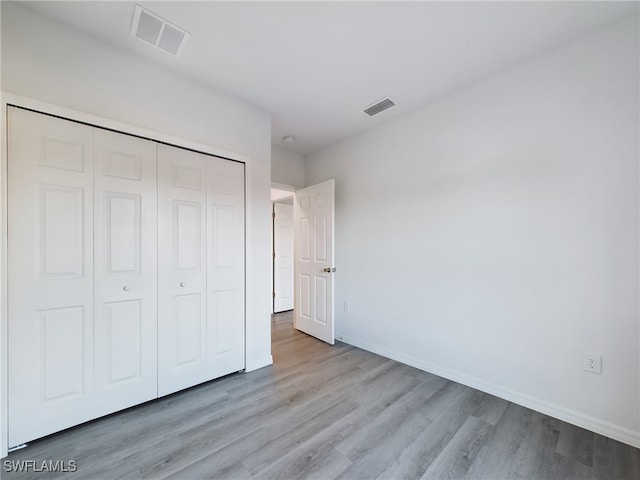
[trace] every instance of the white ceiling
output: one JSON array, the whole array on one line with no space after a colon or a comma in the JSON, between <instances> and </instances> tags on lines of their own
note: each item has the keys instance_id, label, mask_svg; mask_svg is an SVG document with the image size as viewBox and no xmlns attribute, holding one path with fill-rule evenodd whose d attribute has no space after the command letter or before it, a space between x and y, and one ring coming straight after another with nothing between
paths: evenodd
<instances>
[{"instance_id":1,"label":"white ceiling","mask_svg":"<svg viewBox=\"0 0 640 480\"><path fill-rule=\"evenodd\" d=\"M22 2L30 9L170 68L264 109L272 113L272 142L292 151L307 154L433 101L440 97L612 24L638 14L639 2L587 1L551 2L482 2L415 2L266 2L137 2L158 15L190 32L191 37L181 57L174 58L129 36L135 2L47 2ZM372 118L361 112L365 107L386 96L396 100L397 106ZM281 138L291 134L298 139L293 145L284 144Z\"/></svg>"}]
</instances>

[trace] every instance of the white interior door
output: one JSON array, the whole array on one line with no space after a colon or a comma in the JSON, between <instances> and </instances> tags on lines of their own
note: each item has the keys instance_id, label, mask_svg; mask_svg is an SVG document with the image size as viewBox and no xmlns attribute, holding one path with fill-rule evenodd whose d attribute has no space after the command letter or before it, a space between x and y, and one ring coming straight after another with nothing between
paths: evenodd
<instances>
[{"instance_id":1,"label":"white interior door","mask_svg":"<svg viewBox=\"0 0 640 480\"><path fill-rule=\"evenodd\" d=\"M9 408L9 445L14 446L88 420L93 417L94 348L93 315L93 201L92 129L86 126L15 108L9 108L8 117L8 254Z\"/></svg>"},{"instance_id":2,"label":"white interior door","mask_svg":"<svg viewBox=\"0 0 640 480\"><path fill-rule=\"evenodd\" d=\"M294 278L293 274L294 260L293 252L294 246L293 209L293 205L278 203L274 203L274 210L273 235L274 259L274 313L292 310L294 307L294 298L293 294L294 286Z\"/></svg>"},{"instance_id":3,"label":"white interior door","mask_svg":"<svg viewBox=\"0 0 640 480\"><path fill-rule=\"evenodd\" d=\"M207 171L207 363L207 380L245 369L245 352L244 348L245 332L245 235L244 208L245 204L244 179L244 165L239 163L206 155Z\"/></svg>"},{"instance_id":4,"label":"white interior door","mask_svg":"<svg viewBox=\"0 0 640 480\"><path fill-rule=\"evenodd\" d=\"M205 157L200 154L165 145L158 145L158 353L158 396L165 395L205 381L206 377L206 333L207 329L206 306L207 289L206 282L206 192L207 169Z\"/></svg>"},{"instance_id":5,"label":"white interior door","mask_svg":"<svg viewBox=\"0 0 640 480\"><path fill-rule=\"evenodd\" d=\"M296 191L294 199L295 253L295 290L294 327L330 344L334 344L334 180L330 180Z\"/></svg>"},{"instance_id":6,"label":"white interior door","mask_svg":"<svg viewBox=\"0 0 640 480\"><path fill-rule=\"evenodd\" d=\"M156 143L126 135L95 129L94 134L94 192L95 348L95 416L101 416L155 398L157 394L157 195L156 168Z\"/></svg>"}]
</instances>

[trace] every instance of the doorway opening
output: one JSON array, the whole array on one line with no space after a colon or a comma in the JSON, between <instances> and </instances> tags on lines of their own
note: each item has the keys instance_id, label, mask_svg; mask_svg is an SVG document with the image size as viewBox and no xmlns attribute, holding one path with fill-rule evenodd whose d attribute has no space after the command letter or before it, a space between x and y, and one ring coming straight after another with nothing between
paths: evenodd
<instances>
[{"instance_id":1,"label":"doorway opening","mask_svg":"<svg viewBox=\"0 0 640 480\"><path fill-rule=\"evenodd\" d=\"M287 200L273 202L272 243L273 247L272 270L273 313L293 310L293 327L333 346L335 339L334 316L334 274L336 270L334 262L335 179L330 179L323 182L296 190L287 190L278 200ZM294 205L290 204L292 195Z\"/></svg>"},{"instance_id":2,"label":"doorway opening","mask_svg":"<svg viewBox=\"0 0 640 480\"><path fill-rule=\"evenodd\" d=\"M294 307L294 259L293 255L294 244L293 207L294 186L279 185L271 187L272 215L271 229L272 235L272 314L291 311Z\"/></svg>"}]
</instances>

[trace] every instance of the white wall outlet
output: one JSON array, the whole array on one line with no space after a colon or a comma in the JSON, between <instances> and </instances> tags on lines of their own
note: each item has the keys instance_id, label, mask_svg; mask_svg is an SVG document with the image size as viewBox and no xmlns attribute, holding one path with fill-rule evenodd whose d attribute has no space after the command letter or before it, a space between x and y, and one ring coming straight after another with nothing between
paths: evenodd
<instances>
[{"instance_id":1,"label":"white wall outlet","mask_svg":"<svg viewBox=\"0 0 640 480\"><path fill-rule=\"evenodd\" d=\"M584 358L584 365L583 367L585 371L597 374L602 374L602 355L596 355L586 354Z\"/></svg>"},{"instance_id":2,"label":"white wall outlet","mask_svg":"<svg viewBox=\"0 0 640 480\"><path fill-rule=\"evenodd\" d=\"M349 313L351 309L350 302L346 301L344 303L344 311L345 313Z\"/></svg>"}]
</instances>

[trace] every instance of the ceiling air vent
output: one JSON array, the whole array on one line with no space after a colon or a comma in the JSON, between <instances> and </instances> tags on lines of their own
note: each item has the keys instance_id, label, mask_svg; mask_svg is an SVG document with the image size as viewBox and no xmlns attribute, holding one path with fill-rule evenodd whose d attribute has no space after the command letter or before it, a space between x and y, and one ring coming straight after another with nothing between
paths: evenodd
<instances>
[{"instance_id":1,"label":"ceiling air vent","mask_svg":"<svg viewBox=\"0 0 640 480\"><path fill-rule=\"evenodd\" d=\"M370 116L373 116L396 105L396 103L389 98L385 98L369 106L364 109L364 113Z\"/></svg>"},{"instance_id":2,"label":"ceiling air vent","mask_svg":"<svg viewBox=\"0 0 640 480\"><path fill-rule=\"evenodd\" d=\"M178 57L182 52L190 35L188 32L166 21L160 17L136 4L130 35L139 39L165 52Z\"/></svg>"}]
</instances>

